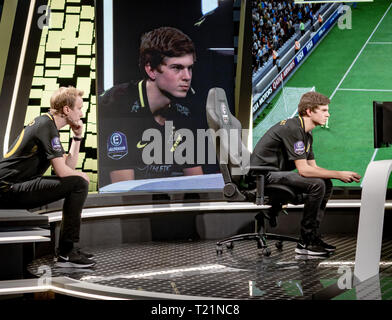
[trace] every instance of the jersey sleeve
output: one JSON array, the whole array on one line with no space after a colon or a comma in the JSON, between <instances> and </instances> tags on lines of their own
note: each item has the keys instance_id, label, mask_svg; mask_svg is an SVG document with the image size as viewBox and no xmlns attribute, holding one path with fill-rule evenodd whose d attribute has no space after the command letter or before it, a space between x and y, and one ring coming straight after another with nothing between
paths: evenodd
<instances>
[{"instance_id":1,"label":"jersey sleeve","mask_svg":"<svg viewBox=\"0 0 392 320\"><path fill-rule=\"evenodd\" d=\"M296 160L307 159L305 140L300 128L295 128L295 129L287 127L284 135L282 138L283 143L285 147L288 157L288 159L293 161Z\"/></svg>"},{"instance_id":2,"label":"jersey sleeve","mask_svg":"<svg viewBox=\"0 0 392 320\"><path fill-rule=\"evenodd\" d=\"M315 158L313 151L312 144L310 144L310 146L307 158L309 160L314 160Z\"/></svg>"},{"instance_id":3,"label":"jersey sleeve","mask_svg":"<svg viewBox=\"0 0 392 320\"><path fill-rule=\"evenodd\" d=\"M58 157L62 157L65 152L60 141L59 132L55 127L49 117L48 120L41 122L37 129L36 137L40 143L44 150L47 159L50 160Z\"/></svg>"}]
</instances>

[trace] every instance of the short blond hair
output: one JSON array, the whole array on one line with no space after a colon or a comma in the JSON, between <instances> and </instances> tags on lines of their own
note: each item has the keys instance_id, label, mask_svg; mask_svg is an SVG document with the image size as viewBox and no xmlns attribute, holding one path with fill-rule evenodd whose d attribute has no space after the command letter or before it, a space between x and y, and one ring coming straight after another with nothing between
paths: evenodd
<instances>
[{"instance_id":1,"label":"short blond hair","mask_svg":"<svg viewBox=\"0 0 392 320\"><path fill-rule=\"evenodd\" d=\"M61 87L53 93L50 99L50 108L52 112L58 114L62 114L63 112L63 107L65 106L69 106L72 110L74 107L77 97L83 97L84 93L83 91L71 86L67 87Z\"/></svg>"}]
</instances>

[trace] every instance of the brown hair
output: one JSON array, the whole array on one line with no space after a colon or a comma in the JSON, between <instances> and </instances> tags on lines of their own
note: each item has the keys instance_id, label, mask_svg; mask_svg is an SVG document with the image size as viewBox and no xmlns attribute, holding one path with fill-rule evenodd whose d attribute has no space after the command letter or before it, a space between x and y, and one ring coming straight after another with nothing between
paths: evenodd
<instances>
[{"instance_id":1,"label":"brown hair","mask_svg":"<svg viewBox=\"0 0 392 320\"><path fill-rule=\"evenodd\" d=\"M69 106L73 110L74 106L76 100L78 96L82 98L84 92L71 86L67 87L61 87L53 93L50 99L50 108L53 113L58 114L62 114L63 112L63 107L65 106Z\"/></svg>"},{"instance_id":2,"label":"brown hair","mask_svg":"<svg viewBox=\"0 0 392 320\"><path fill-rule=\"evenodd\" d=\"M159 66L162 64L165 57L180 57L187 54L192 54L195 60L196 58L195 48L192 40L180 30L170 27L161 27L144 34L141 38L141 43L139 53L139 66L145 78L149 78L145 71L145 65L150 64L151 68L159 70Z\"/></svg>"},{"instance_id":3,"label":"brown hair","mask_svg":"<svg viewBox=\"0 0 392 320\"><path fill-rule=\"evenodd\" d=\"M303 94L298 105L298 113L301 117L306 115L306 110L309 109L314 112L318 107L323 105L327 105L330 103L330 99L322 94L321 94L317 92L308 92L304 94Z\"/></svg>"}]
</instances>

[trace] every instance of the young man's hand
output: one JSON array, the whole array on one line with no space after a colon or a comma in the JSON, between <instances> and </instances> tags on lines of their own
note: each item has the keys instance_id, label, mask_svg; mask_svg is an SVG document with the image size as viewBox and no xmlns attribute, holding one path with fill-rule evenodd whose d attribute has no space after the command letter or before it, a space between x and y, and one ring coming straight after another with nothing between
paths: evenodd
<instances>
[{"instance_id":1,"label":"young man's hand","mask_svg":"<svg viewBox=\"0 0 392 320\"><path fill-rule=\"evenodd\" d=\"M355 172L349 171L339 171L339 178L337 178L343 182L347 183L356 182L360 182L360 180L361 176Z\"/></svg>"},{"instance_id":2,"label":"young man's hand","mask_svg":"<svg viewBox=\"0 0 392 320\"><path fill-rule=\"evenodd\" d=\"M82 136L83 130L83 124L82 120L80 120L76 123L71 124L71 128L75 136L80 137Z\"/></svg>"},{"instance_id":3,"label":"young man's hand","mask_svg":"<svg viewBox=\"0 0 392 320\"><path fill-rule=\"evenodd\" d=\"M79 172L81 177L85 179L89 184L90 182L90 180L88 176L85 172Z\"/></svg>"}]
</instances>

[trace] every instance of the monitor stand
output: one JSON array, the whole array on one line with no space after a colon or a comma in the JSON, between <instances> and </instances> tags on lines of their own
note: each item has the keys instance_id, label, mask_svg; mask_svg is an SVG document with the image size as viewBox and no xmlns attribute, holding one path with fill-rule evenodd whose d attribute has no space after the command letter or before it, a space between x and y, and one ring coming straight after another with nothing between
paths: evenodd
<instances>
[{"instance_id":1,"label":"monitor stand","mask_svg":"<svg viewBox=\"0 0 392 320\"><path fill-rule=\"evenodd\" d=\"M392 168L392 160L372 161L368 166L363 181L359 222L357 240L354 273L354 283L359 283L379 274L379 266L381 253L386 194L388 183Z\"/></svg>"}]
</instances>

